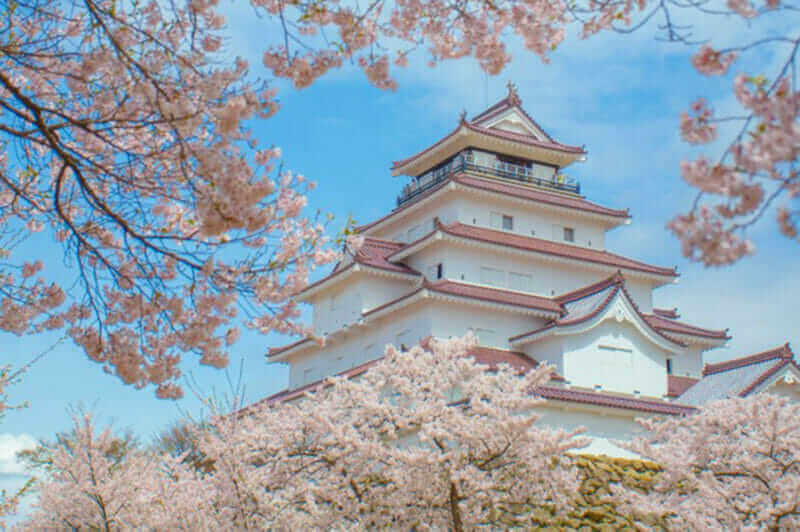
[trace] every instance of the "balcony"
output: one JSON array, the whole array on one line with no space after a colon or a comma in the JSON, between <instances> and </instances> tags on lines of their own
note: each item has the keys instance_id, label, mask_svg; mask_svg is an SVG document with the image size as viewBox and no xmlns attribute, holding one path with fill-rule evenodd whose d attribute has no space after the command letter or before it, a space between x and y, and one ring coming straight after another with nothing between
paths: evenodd
<instances>
[{"instance_id":1,"label":"balcony","mask_svg":"<svg viewBox=\"0 0 800 532\"><path fill-rule=\"evenodd\" d=\"M468 154L461 153L454 157L451 161L440 167L426 173L404 187L402 193L396 198L398 207L422 194L448 179L455 174L463 172L469 172L476 175L504 179L557 191L580 194L580 185L577 181L562 174L557 174L551 179L544 179L533 176L532 170L524 166L500 161L496 161L493 166L480 165L475 163L473 157Z\"/></svg>"}]
</instances>

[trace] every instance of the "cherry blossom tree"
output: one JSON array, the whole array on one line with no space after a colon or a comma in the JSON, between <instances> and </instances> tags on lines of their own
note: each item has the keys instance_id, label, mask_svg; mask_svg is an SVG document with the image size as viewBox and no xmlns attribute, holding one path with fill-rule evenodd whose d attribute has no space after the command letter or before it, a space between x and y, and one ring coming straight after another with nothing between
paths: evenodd
<instances>
[{"instance_id":1,"label":"cherry blossom tree","mask_svg":"<svg viewBox=\"0 0 800 532\"><path fill-rule=\"evenodd\" d=\"M671 528L687 530L787 530L800 528L800 404L787 398L768 394L759 394L748 397L724 400L710 404L694 416L678 418L639 420L648 432L646 436L635 440L627 448L660 465L664 470L648 493L629 491L621 487L616 490L618 497L640 515L665 514Z\"/></svg>"},{"instance_id":2,"label":"cherry blossom tree","mask_svg":"<svg viewBox=\"0 0 800 532\"><path fill-rule=\"evenodd\" d=\"M543 366L524 375L506 365L490 368L465 355L473 340L432 341L428 350L417 347L403 353L389 346L383 359L357 378L333 378L296 402L258 405L214 419L208 427L198 426L199 449L213 466L197 468L170 453L127 449L121 457L113 452L113 436L108 432L96 433L89 420L77 420L75 446L58 445L50 454L49 475L41 481L38 509L25 526L34 530L68 523L73 527L220 528L224 529L429 528L463 530L481 526L529 526L568 510L578 484L578 475L567 452L581 448L586 443L579 433L537 427L538 415L531 411L543 401L530 393L532 388L549 380L551 369ZM168 500L170 513L162 508Z\"/></svg>"},{"instance_id":3,"label":"cherry blossom tree","mask_svg":"<svg viewBox=\"0 0 800 532\"><path fill-rule=\"evenodd\" d=\"M242 312L251 326L261 331L302 332L297 309L288 296L304 286L311 268L334 259L337 253L327 248L322 225L301 215L311 183L279 166L280 149L261 146L244 124L249 119L269 117L277 108L274 91L265 84L248 78L248 65L241 59L225 62L214 53L221 45L224 20L205 3L22 0L4 4L0 36L0 226L9 231L48 232L60 244L77 279L47 280L42 263L14 255L14 246L4 246L0 264L0 330L18 334L64 328L90 358L135 387L155 386L158 397L178 398L181 354L196 353L202 364L223 368L228 362L227 348L238 339Z\"/></svg>"},{"instance_id":4,"label":"cherry blossom tree","mask_svg":"<svg viewBox=\"0 0 800 532\"><path fill-rule=\"evenodd\" d=\"M76 415L72 431L58 435L55 442L42 444L35 450L24 453L23 458L40 471L42 486L38 491L37 511L20 528L32 530L61 529L122 530L144 528L187 530L207 529L208 510L203 504L203 495L197 474L179 458L166 453L155 453L138 445L130 435L117 435L109 428L98 432L90 415Z\"/></svg>"}]
</instances>

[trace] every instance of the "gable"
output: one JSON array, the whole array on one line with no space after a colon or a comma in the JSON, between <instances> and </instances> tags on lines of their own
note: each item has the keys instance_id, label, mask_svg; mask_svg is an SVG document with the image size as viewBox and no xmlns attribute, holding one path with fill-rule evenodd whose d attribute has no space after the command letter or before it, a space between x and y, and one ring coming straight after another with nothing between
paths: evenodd
<instances>
[{"instance_id":1,"label":"gable","mask_svg":"<svg viewBox=\"0 0 800 532\"><path fill-rule=\"evenodd\" d=\"M755 386L751 385L747 391L746 395L750 395L756 393L771 393L788 397L796 401L800 401L800 370L795 364L789 363L778 368L773 374L768 376L762 383L754 382Z\"/></svg>"},{"instance_id":2,"label":"gable","mask_svg":"<svg viewBox=\"0 0 800 532\"><path fill-rule=\"evenodd\" d=\"M546 142L551 141L541 128L516 107L513 107L497 115L489 117L475 124L486 128L511 132L530 136L539 141Z\"/></svg>"},{"instance_id":3,"label":"gable","mask_svg":"<svg viewBox=\"0 0 800 532\"><path fill-rule=\"evenodd\" d=\"M564 304L568 315L542 329L510 339L512 344L521 345L551 336L566 336L581 335L610 320L620 323L628 323L645 339L650 343L665 351L676 353L686 352L685 346L665 336L649 324L642 316L635 304L631 302L625 290L613 283L603 289Z\"/></svg>"}]
</instances>

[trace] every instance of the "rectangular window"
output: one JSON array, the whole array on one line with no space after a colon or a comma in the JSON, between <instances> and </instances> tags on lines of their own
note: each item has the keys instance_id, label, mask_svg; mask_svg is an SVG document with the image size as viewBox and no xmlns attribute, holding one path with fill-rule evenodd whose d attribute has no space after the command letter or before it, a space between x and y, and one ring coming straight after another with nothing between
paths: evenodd
<instances>
[{"instance_id":1,"label":"rectangular window","mask_svg":"<svg viewBox=\"0 0 800 532\"><path fill-rule=\"evenodd\" d=\"M513 216L503 215L502 220L502 225L503 229L509 231L513 230Z\"/></svg>"},{"instance_id":2,"label":"rectangular window","mask_svg":"<svg viewBox=\"0 0 800 532\"><path fill-rule=\"evenodd\" d=\"M672 363L672 359L667 358L666 361L666 370L668 375L671 375L673 371Z\"/></svg>"},{"instance_id":3,"label":"rectangular window","mask_svg":"<svg viewBox=\"0 0 800 532\"><path fill-rule=\"evenodd\" d=\"M428 279L444 279L444 268L443 263L438 263L427 268L427 275Z\"/></svg>"},{"instance_id":4,"label":"rectangular window","mask_svg":"<svg viewBox=\"0 0 800 532\"><path fill-rule=\"evenodd\" d=\"M532 279L531 275L511 272L509 274L509 288L520 291L530 291Z\"/></svg>"},{"instance_id":5,"label":"rectangular window","mask_svg":"<svg viewBox=\"0 0 800 532\"><path fill-rule=\"evenodd\" d=\"M564 227L563 232L563 239L568 242L574 242L574 228L566 227Z\"/></svg>"},{"instance_id":6,"label":"rectangular window","mask_svg":"<svg viewBox=\"0 0 800 532\"><path fill-rule=\"evenodd\" d=\"M505 286L505 271L487 267L481 267L481 283L494 286Z\"/></svg>"}]
</instances>

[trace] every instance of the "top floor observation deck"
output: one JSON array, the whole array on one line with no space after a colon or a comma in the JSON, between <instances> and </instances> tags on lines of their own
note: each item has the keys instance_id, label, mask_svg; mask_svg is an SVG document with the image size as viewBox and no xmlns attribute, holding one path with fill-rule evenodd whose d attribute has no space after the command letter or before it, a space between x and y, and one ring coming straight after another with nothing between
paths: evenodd
<instances>
[{"instance_id":1,"label":"top floor observation deck","mask_svg":"<svg viewBox=\"0 0 800 532\"><path fill-rule=\"evenodd\" d=\"M468 149L460 152L443 163L414 178L412 182L406 185L396 199L398 207L416 198L456 174L465 173L480 177L511 181L516 184L521 184L569 194L580 195L580 185L576 180L558 172L557 167L536 162L509 158L499 154L473 149Z\"/></svg>"}]
</instances>

